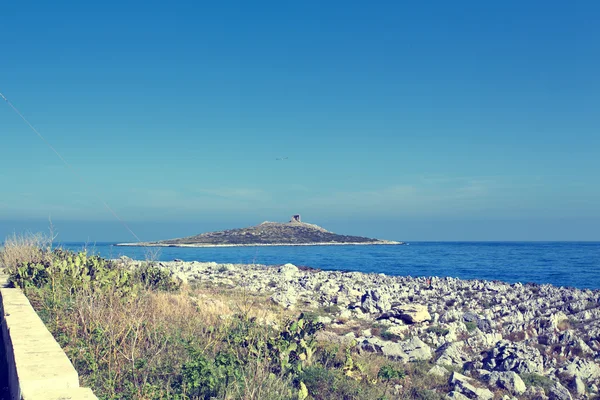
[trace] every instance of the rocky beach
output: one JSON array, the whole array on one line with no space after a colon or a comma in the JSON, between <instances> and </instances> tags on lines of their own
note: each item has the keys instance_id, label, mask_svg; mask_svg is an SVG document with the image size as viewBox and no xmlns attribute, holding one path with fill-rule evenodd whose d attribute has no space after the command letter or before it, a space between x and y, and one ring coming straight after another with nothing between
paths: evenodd
<instances>
[{"instance_id":1,"label":"rocky beach","mask_svg":"<svg viewBox=\"0 0 600 400\"><path fill-rule=\"evenodd\" d=\"M187 262L176 260L159 263L172 271L181 280L190 284L210 285L262 294L272 302L283 307L312 313L326 328L320 335L320 339L355 346L361 352L379 353L391 359L432 364L429 374L447 377L449 384L448 398L491 399L501 391L503 398L569 399L574 398L596 398L600 390L600 291L541 285L450 278L395 276L355 272L323 271L287 264L274 266L204 262Z\"/></svg>"}]
</instances>

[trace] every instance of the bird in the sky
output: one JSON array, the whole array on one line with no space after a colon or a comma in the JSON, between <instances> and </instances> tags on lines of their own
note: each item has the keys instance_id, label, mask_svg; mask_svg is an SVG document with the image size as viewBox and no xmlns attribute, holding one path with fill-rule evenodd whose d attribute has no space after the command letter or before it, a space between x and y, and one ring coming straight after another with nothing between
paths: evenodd
<instances>
[{"instance_id":1,"label":"bird in the sky","mask_svg":"<svg viewBox=\"0 0 600 400\"><path fill-rule=\"evenodd\" d=\"M276 158L277 161L286 160L289 158L287 157L280 157Z\"/></svg>"}]
</instances>

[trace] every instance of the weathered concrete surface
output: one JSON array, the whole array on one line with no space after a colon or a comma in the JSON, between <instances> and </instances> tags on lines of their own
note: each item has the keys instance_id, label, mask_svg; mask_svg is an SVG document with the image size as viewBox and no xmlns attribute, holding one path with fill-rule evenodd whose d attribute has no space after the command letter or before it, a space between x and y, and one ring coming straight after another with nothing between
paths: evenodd
<instances>
[{"instance_id":1,"label":"weathered concrete surface","mask_svg":"<svg viewBox=\"0 0 600 400\"><path fill-rule=\"evenodd\" d=\"M84 400L97 399L90 389L79 387L78 375L70 361L43 323L21 290L10 288L0 288L0 304L2 333L7 360L11 400Z\"/></svg>"}]
</instances>

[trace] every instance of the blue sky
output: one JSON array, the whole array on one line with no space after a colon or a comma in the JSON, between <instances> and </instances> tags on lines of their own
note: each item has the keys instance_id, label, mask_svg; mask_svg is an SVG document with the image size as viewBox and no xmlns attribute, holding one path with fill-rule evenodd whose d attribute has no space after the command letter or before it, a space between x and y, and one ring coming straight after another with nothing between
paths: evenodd
<instances>
[{"instance_id":1,"label":"blue sky","mask_svg":"<svg viewBox=\"0 0 600 400\"><path fill-rule=\"evenodd\" d=\"M88 181L84 186L6 104L0 104L0 236L25 229L45 229L51 216L63 240L131 240L130 235L103 206L95 191L146 241L287 218L295 213L335 231L403 240L600 240L600 74L600 3L592 1L414 2L305 1L141 2L22 1L0 5L0 90Z\"/></svg>"}]
</instances>

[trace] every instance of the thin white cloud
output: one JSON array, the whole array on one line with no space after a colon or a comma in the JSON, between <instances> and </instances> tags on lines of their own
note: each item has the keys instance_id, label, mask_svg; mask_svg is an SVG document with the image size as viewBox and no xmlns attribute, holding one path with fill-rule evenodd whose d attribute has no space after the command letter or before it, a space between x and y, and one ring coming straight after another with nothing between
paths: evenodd
<instances>
[{"instance_id":1,"label":"thin white cloud","mask_svg":"<svg viewBox=\"0 0 600 400\"><path fill-rule=\"evenodd\" d=\"M200 194L219 197L229 199L234 199L253 200L263 198L267 195L262 189L244 188L213 188L211 189L199 189L197 192Z\"/></svg>"},{"instance_id":2,"label":"thin white cloud","mask_svg":"<svg viewBox=\"0 0 600 400\"><path fill-rule=\"evenodd\" d=\"M472 208L478 204L483 205L490 197L493 190L493 185L483 180L446 180L453 185L436 185L429 181L421 181L409 184L402 184L392 185L371 190L342 191L315 198L310 201L312 206L323 209L351 210L371 213L384 213L392 215L417 214L426 214L444 212L454 212L459 209Z\"/></svg>"}]
</instances>

